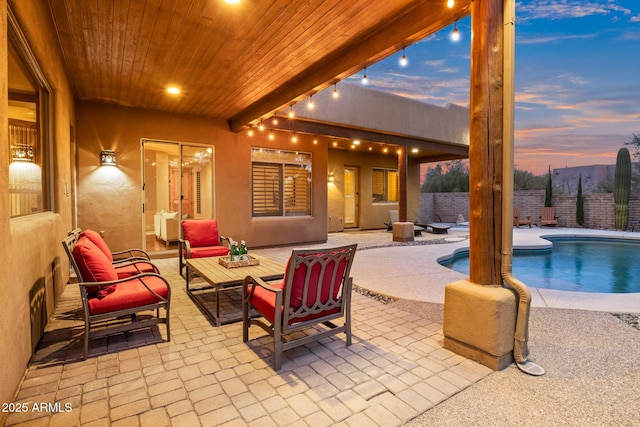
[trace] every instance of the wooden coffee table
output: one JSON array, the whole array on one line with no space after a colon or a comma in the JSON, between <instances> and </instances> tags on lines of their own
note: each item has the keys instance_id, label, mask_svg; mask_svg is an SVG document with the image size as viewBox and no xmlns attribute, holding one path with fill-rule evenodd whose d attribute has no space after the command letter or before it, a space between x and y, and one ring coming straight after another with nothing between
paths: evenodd
<instances>
[{"instance_id":1,"label":"wooden coffee table","mask_svg":"<svg viewBox=\"0 0 640 427\"><path fill-rule=\"evenodd\" d=\"M266 257L251 255L260 260L260 265L227 268L220 264L217 257L187 259L186 264L186 291L192 299L207 316L214 322L216 326L242 320L242 295L239 291L246 276L258 277L266 281L282 279L284 275L285 266ZM190 281L192 273L205 280L207 285L192 289ZM221 291L226 291L223 311L221 315Z\"/></svg>"}]
</instances>

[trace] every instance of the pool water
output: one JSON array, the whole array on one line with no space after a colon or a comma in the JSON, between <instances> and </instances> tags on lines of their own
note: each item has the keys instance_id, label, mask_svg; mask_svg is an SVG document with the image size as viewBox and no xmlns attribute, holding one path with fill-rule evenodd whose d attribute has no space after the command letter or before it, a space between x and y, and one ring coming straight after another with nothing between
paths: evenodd
<instances>
[{"instance_id":1,"label":"pool water","mask_svg":"<svg viewBox=\"0 0 640 427\"><path fill-rule=\"evenodd\" d=\"M629 293L640 292L640 242L593 239L567 240L561 239L547 239L553 242L552 251L522 251L514 250L513 269L514 276L531 287L569 291L612 293ZM468 254L456 256L442 264L464 274L469 274L469 259Z\"/></svg>"}]
</instances>

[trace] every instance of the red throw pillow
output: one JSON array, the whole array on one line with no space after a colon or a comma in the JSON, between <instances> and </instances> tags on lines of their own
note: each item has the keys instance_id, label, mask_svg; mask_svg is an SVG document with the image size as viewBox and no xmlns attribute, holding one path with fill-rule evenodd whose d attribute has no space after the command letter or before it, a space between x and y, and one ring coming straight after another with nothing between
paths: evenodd
<instances>
[{"instance_id":1,"label":"red throw pillow","mask_svg":"<svg viewBox=\"0 0 640 427\"><path fill-rule=\"evenodd\" d=\"M110 249L104 240L97 231L89 230L84 230L80 235L80 237L84 236L92 242L106 255L110 262L113 262L113 257L112 253Z\"/></svg>"},{"instance_id":2,"label":"red throw pillow","mask_svg":"<svg viewBox=\"0 0 640 427\"><path fill-rule=\"evenodd\" d=\"M182 220L183 236L185 241L187 239L192 247L213 246L220 246L218 228L216 219L208 219L206 220Z\"/></svg>"},{"instance_id":3,"label":"red throw pillow","mask_svg":"<svg viewBox=\"0 0 640 427\"><path fill-rule=\"evenodd\" d=\"M97 282L117 280L118 276L116 270L111 262L107 257L102 250L86 237L82 236L76 243L73 249L73 256L82 276L82 280L86 282Z\"/></svg>"}]
</instances>

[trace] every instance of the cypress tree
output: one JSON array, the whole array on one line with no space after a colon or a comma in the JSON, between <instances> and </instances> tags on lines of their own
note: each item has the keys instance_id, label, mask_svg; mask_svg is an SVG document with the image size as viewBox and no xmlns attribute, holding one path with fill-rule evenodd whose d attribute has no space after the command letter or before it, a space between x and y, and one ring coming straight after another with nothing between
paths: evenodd
<instances>
[{"instance_id":1,"label":"cypress tree","mask_svg":"<svg viewBox=\"0 0 640 427\"><path fill-rule=\"evenodd\" d=\"M552 207L552 179L550 165L548 171L548 176L545 193L545 207Z\"/></svg>"},{"instance_id":2,"label":"cypress tree","mask_svg":"<svg viewBox=\"0 0 640 427\"><path fill-rule=\"evenodd\" d=\"M581 174L580 174L579 178L577 194L576 207L576 221L578 225L582 226L584 223L584 203L582 191Z\"/></svg>"}]
</instances>

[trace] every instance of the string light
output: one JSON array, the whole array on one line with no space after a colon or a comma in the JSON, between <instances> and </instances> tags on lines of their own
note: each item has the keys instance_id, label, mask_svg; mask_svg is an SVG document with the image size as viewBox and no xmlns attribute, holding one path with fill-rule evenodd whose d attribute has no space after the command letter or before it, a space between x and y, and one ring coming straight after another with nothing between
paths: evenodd
<instances>
[{"instance_id":1,"label":"string light","mask_svg":"<svg viewBox=\"0 0 640 427\"><path fill-rule=\"evenodd\" d=\"M258 128L259 132L260 130L261 132L265 130L265 127L262 121L260 121Z\"/></svg>"},{"instance_id":2,"label":"string light","mask_svg":"<svg viewBox=\"0 0 640 427\"><path fill-rule=\"evenodd\" d=\"M457 20L456 23L454 25L454 29L451 35L451 39L454 41L458 41L460 39L460 35L458 30L457 27Z\"/></svg>"},{"instance_id":3,"label":"string light","mask_svg":"<svg viewBox=\"0 0 640 427\"><path fill-rule=\"evenodd\" d=\"M310 96L307 105L307 109L312 110L315 108L315 104L312 99L312 96Z\"/></svg>"},{"instance_id":4,"label":"string light","mask_svg":"<svg viewBox=\"0 0 640 427\"><path fill-rule=\"evenodd\" d=\"M248 134L251 138L254 134L253 127L250 127L248 131Z\"/></svg>"},{"instance_id":5,"label":"string light","mask_svg":"<svg viewBox=\"0 0 640 427\"><path fill-rule=\"evenodd\" d=\"M290 110L288 114L288 116L290 119L294 119L295 117L295 113L293 109L293 104L290 105Z\"/></svg>"},{"instance_id":6,"label":"string light","mask_svg":"<svg viewBox=\"0 0 640 427\"><path fill-rule=\"evenodd\" d=\"M276 114L274 112L274 115L272 119L272 123L273 125L277 125L278 123L278 119Z\"/></svg>"},{"instance_id":7,"label":"string light","mask_svg":"<svg viewBox=\"0 0 640 427\"><path fill-rule=\"evenodd\" d=\"M399 65L403 67L407 66L408 62L407 58L405 54L405 48L403 48L402 52L403 52L402 56L399 62L401 64Z\"/></svg>"},{"instance_id":8,"label":"string light","mask_svg":"<svg viewBox=\"0 0 640 427\"><path fill-rule=\"evenodd\" d=\"M362 83L363 85L367 85L368 83L368 79L366 73L367 66L366 68L365 66L364 70L364 74L362 79Z\"/></svg>"},{"instance_id":9,"label":"string light","mask_svg":"<svg viewBox=\"0 0 640 427\"><path fill-rule=\"evenodd\" d=\"M269 136L268 134L268 139L270 140L274 140L275 138L275 136L273 132L274 131L270 131Z\"/></svg>"},{"instance_id":10,"label":"string light","mask_svg":"<svg viewBox=\"0 0 640 427\"><path fill-rule=\"evenodd\" d=\"M339 97L340 95L338 91L337 90L337 85L338 84L334 83L334 89L332 95L334 99L340 98Z\"/></svg>"},{"instance_id":11,"label":"string light","mask_svg":"<svg viewBox=\"0 0 640 427\"><path fill-rule=\"evenodd\" d=\"M298 142L298 138L295 132L292 135L291 141L294 143L297 143Z\"/></svg>"}]
</instances>

